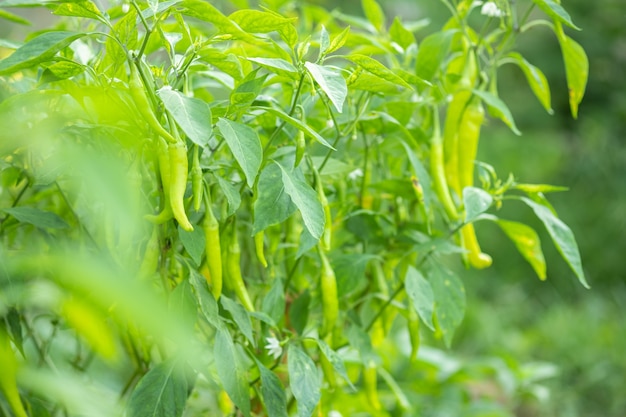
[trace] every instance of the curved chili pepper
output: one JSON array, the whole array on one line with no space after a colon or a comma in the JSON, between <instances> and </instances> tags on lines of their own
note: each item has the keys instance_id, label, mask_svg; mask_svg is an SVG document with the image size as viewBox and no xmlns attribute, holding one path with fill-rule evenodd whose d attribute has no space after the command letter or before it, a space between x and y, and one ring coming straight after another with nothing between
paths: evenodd
<instances>
[{"instance_id":1,"label":"curved chili pepper","mask_svg":"<svg viewBox=\"0 0 626 417\"><path fill-rule=\"evenodd\" d=\"M189 221L186 214L184 204L184 196L187 184L188 172L187 149L185 143L180 140L168 145L168 149L170 166L170 204L174 217L178 222L182 229L188 231L192 231L193 227Z\"/></svg>"}]
</instances>

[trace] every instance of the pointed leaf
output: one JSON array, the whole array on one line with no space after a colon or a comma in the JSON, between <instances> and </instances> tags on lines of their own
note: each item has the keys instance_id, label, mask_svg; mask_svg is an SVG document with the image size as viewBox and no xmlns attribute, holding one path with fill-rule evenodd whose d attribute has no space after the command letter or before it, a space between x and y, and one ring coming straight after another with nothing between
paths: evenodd
<instances>
[{"instance_id":1,"label":"pointed leaf","mask_svg":"<svg viewBox=\"0 0 626 417\"><path fill-rule=\"evenodd\" d=\"M60 217L56 214L51 212L41 210L33 207L22 206L20 207L16 207L0 209L0 210L12 216L20 222L24 223L28 223L42 229L48 228L53 229L65 229L70 226Z\"/></svg>"},{"instance_id":2,"label":"pointed leaf","mask_svg":"<svg viewBox=\"0 0 626 417\"><path fill-rule=\"evenodd\" d=\"M413 88L391 70L378 61L368 56L357 54L353 54L346 57L349 60L362 67L362 68L378 77L395 84L409 89Z\"/></svg>"},{"instance_id":3,"label":"pointed leaf","mask_svg":"<svg viewBox=\"0 0 626 417\"><path fill-rule=\"evenodd\" d=\"M543 223L551 237L557 249L576 275L581 283L586 288L590 288L586 280L582 266L579 250L574 235L569 227L557 217L553 213L549 208L539 204L522 196L521 200L534 210L536 215Z\"/></svg>"},{"instance_id":4,"label":"pointed leaf","mask_svg":"<svg viewBox=\"0 0 626 417\"><path fill-rule=\"evenodd\" d=\"M404 27L399 17L396 16L389 30L389 34L392 40L400 46L405 50L412 44L415 43L415 38L412 32Z\"/></svg>"},{"instance_id":5,"label":"pointed leaf","mask_svg":"<svg viewBox=\"0 0 626 417\"><path fill-rule=\"evenodd\" d=\"M326 358L331 364L333 368L348 384L352 389L356 389L355 388L348 376L347 373L344 362L338 354L333 350L330 347L324 340L318 338L317 342L320 350Z\"/></svg>"},{"instance_id":6,"label":"pointed leaf","mask_svg":"<svg viewBox=\"0 0 626 417\"><path fill-rule=\"evenodd\" d=\"M429 271L428 276L435 298L435 312L438 324L441 330L446 346L450 347L455 330L461 323L464 315L466 304L466 299L465 290L462 282L455 273L447 269L438 263L432 262L432 267Z\"/></svg>"},{"instance_id":7,"label":"pointed leaf","mask_svg":"<svg viewBox=\"0 0 626 417\"><path fill-rule=\"evenodd\" d=\"M345 43L348 37L350 30L349 26L344 29L337 35L331 38L330 43L328 47L325 51L325 56L341 48Z\"/></svg>"},{"instance_id":8,"label":"pointed leaf","mask_svg":"<svg viewBox=\"0 0 626 417\"><path fill-rule=\"evenodd\" d=\"M291 344L288 349L288 369L290 386L293 394L297 402L298 417L310 417L321 398L321 383L317 368L311 358L303 351L295 345Z\"/></svg>"},{"instance_id":9,"label":"pointed leaf","mask_svg":"<svg viewBox=\"0 0 626 417\"><path fill-rule=\"evenodd\" d=\"M233 154L243 171L246 177L248 186L252 187L254 183L262 161L262 149L260 140L257 134L253 129L246 125L223 118L220 118L217 125Z\"/></svg>"},{"instance_id":10,"label":"pointed leaf","mask_svg":"<svg viewBox=\"0 0 626 417\"><path fill-rule=\"evenodd\" d=\"M572 115L575 119L578 117L578 107L584 95L588 78L589 68L589 63L588 58L582 46L571 38L564 34L561 26L556 24L557 35L562 51L563 59L564 59L569 96L570 107Z\"/></svg>"},{"instance_id":11,"label":"pointed leaf","mask_svg":"<svg viewBox=\"0 0 626 417\"><path fill-rule=\"evenodd\" d=\"M281 279L279 277L275 278L269 291L268 291L263 299L262 306L262 311L274 320L275 323L279 323L284 316L286 303L284 291Z\"/></svg>"},{"instance_id":12,"label":"pointed leaf","mask_svg":"<svg viewBox=\"0 0 626 417\"><path fill-rule=\"evenodd\" d=\"M285 168L276 162L282 172L282 180L285 191L289 196L301 213L304 224L308 231L315 239L319 240L323 232L325 221L324 212L321 204L317 197L316 191L299 176L289 169Z\"/></svg>"},{"instance_id":13,"label":"pointed leaf","mask_svg":"<svg viewBox=\"0 0 626 417\"><path fill-rule=\"evenodd\" d=\"M27 25L25 26L32 25L30 21L22 17L4 10L0 9L0 19L5 19L18 24Z\"/></svg>"},{"instance_id":14,"label":"pointed leaf","mask_svg":"<svg viewBox=\"0 0 626 417\"><path fill-rule=\"evenodd\" d=\"M190 282L194 290L201 311L208 322L216 328L221 326L221 323L219 319L219 313L217 303L211 292L209 290L205 278L192 268L190 271Z\"/></svg>"},{"instance_id":15,"label":"pointed leaf","mask_svg":"<svg viewBox=\"0 0 626 417\"><path fill-rule=\"evenodd\" d=\"M238 189L227 180L220 176L216 176L220 188L228 203L227 216L231 216L239 207L241 203L241 195Z\"/></svg>"},{"instance_id":16,"label":"pointed leaf","mask_svg":"<svg viewBox=\"0 0 626 417\"><path fill-rule=\"evenodd\" d=\"M275 164L268 164L261 172L257 186L257 195L254 204L254 221L252 234L255 234L274 224L281 223L291 216L297 209L286 192L283 182L281 169Z\"/></svg>"},{"instance_id":17,"label":"pointed leaf","mask_svg":"<svg viewBox=\"0 0 626 417\"><path fill-rule=\"evenodd\" d=\"M405 286L406 292L412 302L412 304L422 321L432 330L434 330L434 326L432 320L434 308L434 295L430 284L417 269L412 266L409 266L405 278Z\"/></svg>"},{"instance_id":18,"label":"pointed leaf","mask_svg":"<svg viewBox=\"0 0 626 417\"><path fill-rule=\"evenodd\" d=\"M325 56L326 52L330 45L330 36L324 25L322 25L320 35L320 41L318 58L316 62L320 62L323 57Z\"/></svg>"},{"instance_id":19,"label":"pointed leaf","mask_svg":"<svg viewBox=\"0 0 626 417\"><path fill-rule=\"evenodd\" d=\"M184 410L187 397L187 381L184 375L177 369L176 362L172 360L168 360L159 364L142 377L135 388L128 402L127 413L128 417L181 417Z\"/></svg>"},{"instance_id":20,"label":"pointed leaf","mask_svg":"<svg viewBox=\"0 0 626 417\"><path fill-rule=\"evenodd\" d=\"M314 130L310 127L301 121L297 119L290 116L286 113L281 110L275 108L262 106L255 106L254 109L263 110L276 116L282 119L287 123L296 128L304 132L308 136L315 140L326 147L330 149L335 150L327 141Z\"/></svg>"},{"instance_id":21,"label":"pointed leaf","mask_svg":"<svg viewBox=\"0 0 626 417\"><path fill-rule=\"evenodd\" d=\"M0 61L0 75L7 75L13 73L22 69L32 67L51 58L58 52L69 45L74 41L86 35L86 33L81 33L62 31L47 32L37 36L17 49L12 55Z\"/></svg>"},{"instance_id":22,"label":"pointed leaf","mask_svg":"<svg viewBox=\"0 0 626 417\"><path fill-rule=\"evenodd\" d=\"M268 417L288 417L287 408L287 402L285 390L279 378L271 371L264 366L257 360L255 360L260 373L261 385L261 393Z\"/></svg>"},{"instance_id":23,"label":"pointed leaf","mask_svg":"<svg viewBox=\"0 0 626 417\"><path fill-rule=\"evenodd\" d=\"M380 5L374 0L362 0L362 6L365 15L369 22L380 32L384 32L385 20L385 16L383 11Z\"/></svg>"},{"instance_id":24,"label":"pointed leaf","mask_svg":"<svg viewBox=\"0 0 626 417\"><path fill-rule=\"evenodd\" d=\"M288 18L282 17L274 13L266 12L258 10L247 9L237 10L228 17L245 31L251 33L267 33L278 30L283 26L288 25L295 21L295 18Z\"/></svg>"},{"instance_id":25,"label":"pointed leaf","mask_svg":"<svg viewBox=\"0 0 626 417\"><path fill-rule=\"evenodd\" d=\"M296 79L298 72L292 63L280 58L273 58L251 57L247 57L247 60L254 62L271 71L280 75L283 75L289 78Z\"/></svg>"},{"instance_id":26,"label":"pointed leaf","mask_svg":"<svg viewBox=\"0 0 626 417\"><path fill-rule=\"evenodd\" d=\"M421 78L428 81L432 81L440 67L449 50L453 36L458 30L446 30L448 31L437 32L424 38L419 45L416 61L416 75Z\"/></svg>"},{"instance_id":27,"label":"pointed leaf","mask_svg":"<svg viewBox=\"0 0 626 417\"><path fill-rule=\"evenodd\" d=\"M343 105L347 95L347 86L345 80L337 68L318 65L307 61L304 65L313 78L331 101L340 114L342 111Z\"/></svg>"},{"instance_id":28,"label":"pointed leaf","mask_svg":"<svg viewBox=\"0 0 626 417\"><path fill-rule=\"evenodd\" d=\"M546 280L546 262L541 247L540 239L534 229L522 223L498 219L496 221L503 231L513 242L516 246L519 252L531 265L541 280Z\"/></svg>"},{"instance_id":29,"label":"pointed leaf","mask_svg":"<svg viewBox=\"0 0 626 417\"><path fill-rule=\"evenodd\" d=\"M222 294L220 301L224 309L230 313L237 326L246 339L250 342L252 346L256 348L256 342L253 335L251 319L247 311L241 304L235 302Z\"/></svg>"},{"instance_id":30,"label":"pointed leaf","mask_svg":"<svg viewBox=\"0 0 626 417\"><path fill-rule=\"evenodd\" d=\"M195 98L186 96L168 86L166 86L157 91L166 108L170 113L176 122L191 141L202 147L207 145L212 134L212 124L211 111L209 105L205 101Z\"/></svg>"},{"instance_id":31,"label":"pointed leaf","mask_svg":"<svg viewBox=\"0 0 626 417\"><path fill-rule=\"evenodd\" d=\"M184 248L191 257L194 262L196 266L199 266L205 249L205 236L203 231L201 227L196 227L191 231L186 231L179 226L178 225L178 230L179 236Z\"/></svg>"},{"instance_id":32,"label":"pointed leaf","mask_svg":"<svg viewBox=\"0 0 626 417\"><path fill-rule=\"evenodd\" d=\"M473 93L479 97L489 106L495 109L497 117L501 119L516 135L521 135L521 133L518 129L516 125L512 115L507 105L497 96L486 91L478 90L473 90Z\"/></svg>"},{"instance_id":33,"label":"pointed leaf","mask_svg":"<svg viewBox=\"0 0 626 417\"><path fill-rule=\"evenodd\" d=\"M224 389L233 402L246 417L250 417L250 403L249 384L245 368L236 354L236 350L230 333L224 329L218 329L216 333L214 351L217 373Z\"/></svg>"},{"instance_id":34,"label":"pointed leaf","mask_svg":"<svg viewBox=\"0 0 626 417\"><path fill-rule=\"evenodd\" d=\"M102 14L95 4L90 0L79 0L81 1L70 2L66 2L62 4L53 6L53 14L63 16L69 16L82 17L100 20L103 18Z\"/></svg>"},{"instance_id":35,"label":"pointed leaf","mask_svg":"<svg viewBox=\"0 0 626 417\"><path fill-rule=\"evenodd\" d=\"M532 91L549 114L553 113L551 106L551 95L547 79L542 71L538 67L534 66L524 59L522 55L516 52L512 52L508 54L508 58L512 59L515 64L518 65L523 72L527 80Z\"/></svg>"},{"instance_id":36,"label":"pointed leaf","mask_svg":"<svg viewBox=\"0 0 626 417\"><path fill-rule=\"evenodd\" d=\"M565 10L557 1L551 0L533 0L534 3L545 13L549 16L556 22L561 22L574 29L579 30L581 29L573 23L569 14Z\"/></svg>"},{"instance_id":37,"label":"pointed leaf","mask_svg":"<svg viewBox=\"0 0 626 417\"><path fill-rule=\"evenodd\" d=\"M491 205L493 201L493 197L487 191L474 187L465 187L462 192L463 194L463 202L466 215L465 222L471 222L479 215L485 212Z\"/></svg>"}]
</instances>

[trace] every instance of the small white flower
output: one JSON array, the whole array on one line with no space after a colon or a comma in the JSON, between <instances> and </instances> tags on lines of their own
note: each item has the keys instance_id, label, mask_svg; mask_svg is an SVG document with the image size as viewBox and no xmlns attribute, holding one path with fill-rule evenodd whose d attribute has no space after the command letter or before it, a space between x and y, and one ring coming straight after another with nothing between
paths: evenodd
<instances>
[{"instance_id":1,"label":"small white flower","mask_svg":"<svg viewBox=\"0 0 626 417\"><path fill-rule=\"evenodd\" d=\"M355 180L358 178L363 177L363 172L361 168L358 168L354 170L347 175L349 180Z\"/></svg>"},{"instance_id":2,"label":"small white flower","mask_svg":"<svg viewBox=\"0 0 626 417\"><path fill-rule=\"evenodd\" d=\"M274 337L267 337L266 340L268 343L265 347L265 348L274 359L278 359L282 354L282 347L280 344L279 340Z\"/></svg>"},{"instance_id":3,"label":"small white flower","mask_svg":"<svg viewBox=\"0 0 626 417\"><path fill-rule=\"evenodd\" d=\"M491 17L501 17L505 15L504 11L498 8L498 7L495 2L491 1L487 1L489 2L484 3L481 9L481 14Z\"/></svg>"},{"instance_id":4,"label":"small white flower","mask_svg":"<svg viewBox=\"0 0 626 417\"><path fill-rule=\"evenodd\" d=\"M329 128L329 129L334 127L334 123L332 119L328 119L326 122L326 127Z\"/></svg>"},{"instance_id":5,"label":"small white flower","mask_svg":"<svg viewBox=\"0 0 626 417\"><path fill-rule=\"evenodd\" d=\"M328 417L343 417L341 413L335 410L330 410L328 414Z\"/></svg>"}]
</instances>

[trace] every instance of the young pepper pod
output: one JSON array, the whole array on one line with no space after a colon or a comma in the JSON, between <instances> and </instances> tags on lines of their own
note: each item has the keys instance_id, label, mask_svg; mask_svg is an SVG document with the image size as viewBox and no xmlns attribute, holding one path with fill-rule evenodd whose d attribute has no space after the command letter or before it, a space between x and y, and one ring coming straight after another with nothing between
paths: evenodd
<instances>
[{"instance_id":1,"label":"young pepper pod","mask_svg":"<svg viewBox=\"0 0 626 417\"><path fill-rule=\"evenodd\" d=\"M217 301L221 295L223 282L222 259L219 224L212 211L210 199L207 191L205 195L205 200L206 210L204 219L202 225L205 236L205 247L206 263L211 280L211 292Z\"/></svg>"},{"instance_id":2,"label":"young pepper pod","mask_svg":"<svg viewBox=\"0 0 626 417\"><path fill-rule=\"evenodd\" d=\"M163 139L159 138L157 141L158 145L157 152L157 156L159 167L159 171L163 196L163 200L162 209L160 213L156 215L148 215L144 216L146 219L155 224L161 224L169 220L173 217L170 201L170 162L167 143Z\"/></svg>"},{"instance_id":3,"label":"young pepper pod","mask_svg":"<svg viewBox=\"0 0 626 417\"><path fill-rule=\"evenodd\" d=\"M199 211L202 202L204 186L203 181L203 175L199 160L199 147L195 144L192 156L191 181L192 181L192 204L195 211Z\"/></svg>"},{"instance_id":4,"label":"young pepper pod","mask_svg":"<svg viewBox=\"0 0 626 417\"><path fill-rule=\"evenodd\" d=\"M185 144L181 139L176 142L168 145L168 150L170 165L170 204L174 217L178 222L182 229L188 231L192 231L193 227L189 221L186 214L184 204L184 196L187 184L188 174L188 170L187 149Z\"/></svg>"},{"instance_id":5,"label":"young pepper pod","mask_svg":"<svg viewBox=\"0 0 626 417\"><path fill-rule=\"evenodd\" d=\"M239 300L246 309L251 312L255 311L254 305L245 286L245 283L242 275L240 262L241 260L241 253L236 230L233 225L234 230L231 242L228 248L227 261L227 265L229 283Z\"/></svg>"},{"instance_id":6,"label":"young pepper pod","mask_svg":"<svg viewBox=\"0 0 626 417\"><path fill-rule=\"evenodd\" d=\"M320 285L322 300L323 318L322 329L319 336L323 337L332 332L336 324L339 311L336 276L329 261L320 245L318 245L318 251L322 264L322 272L320 281Z\"/></svg>"},{"instance_id":7,"label":"young pepper pod","mask_svg":"<svg viewBox=\"0 0 626 417\"><path fill-rule=\"evenodd\" d=\"M455 204L449 191L444 166L444 160L443 143L440 130L438 113L436 109L433 109L433 133L431 138L430 157L430 168L433 181L433 187L449 219L452 221L458 220L459 216Z\"/></svg>"},{"instance_id":8,"label":"young pepper pod","mask_svg":"<svg viewBox=\"0 0 626 417\"><path fill-rule=\"evenodd\" d=\"M263 267L267 269L268 263L265 256L264 249L264 235L265 237L264 231L260 231L254 235L255 250L257 258Z\"/></svg>"}]
</instances>

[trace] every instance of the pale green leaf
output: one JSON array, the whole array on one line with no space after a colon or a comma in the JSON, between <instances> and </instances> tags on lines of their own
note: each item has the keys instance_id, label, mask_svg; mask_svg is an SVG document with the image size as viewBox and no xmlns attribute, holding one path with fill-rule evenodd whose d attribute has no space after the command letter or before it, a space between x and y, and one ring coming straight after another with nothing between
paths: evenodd
<instances>
[{"instance_id":1,"label":"pale green leaf","mask_svg":"<svg viewBox=\"0 0 626 417\"><path fill-rule=\"evenodd\" d=\"M347 86L345 80L338 69L334 67L322 66L306 61L305 66L308 71L333 104L336 110L340 113L342 112L343 105L347 95Z\"/></svg>"},{"instance_id":2,"label":"pale green leaf","mask_svg":"<svg viewBox=\"0 0 626 417\"><path fill-rule=\"evenodd\" d=\"M261 172L257 186L257 193L254 205L254 212L253 235L261 231L274 224L281 223L291 216L297 209L286 192L283 183L281 169L275 164L268 164Z\"/></svg>"},{"instance_id":3,"label":"pale green leaf","mask_svg":"<svg viewBox=\"0 0 626 417\"><path fill-rule=\"evenodd\" d=\"M522 196L521 200L532 208L538 218L542 221L553 241L557 249L576 275L581 283L586 288L590 288L586 280L584 272L582 268L582 264L578 247L574 235L569 227L557 217L553 213L549 208L539 204Z\"/></svg>"},{"instance_id":4,"label":"pale green leaf","mask_svg":"<svg viewBox=\"0 0 626 417\"><path fill-rule=\"evenodd\" d=\"M283 26L288 25L295 21L295 18L285 18L273 13L249 9L242 10L237 10L228 17L245 31L251 33L267 33L278 30Z\"/></svg>"},{"instance_id":5,"label":"pale green leaf","mask_svg":"<svg viewBox=\"0 0 626 417\"><path fill-rule=\"evenodd\" d=\"M226 329L218 329L215 338L214 352L215 358L215 363L217 370L217 374L225 391L233 402L239 409L245 417L250 417L250 402L249 385L246 370L241 361L237 356L236 349L230 334Z\"/></svg>"},{"instance_id":6,"label":"pale green leaf","mask_svg":"<svg viewBox=\"0 0 626 417\"><path fill-rule=\"evenodd\" d=\"M431 262L431 267L427 275L435 297L435 314L446 345L450 347L454 333L463 320L466 304L466 296L464 287L462 282L457 275L440 264L436 262Z\"/></svg>"},{"instance_id":7,"label":"pale green leaf","mask_svg":"<svg viewBox=\"0 0 626 417\"><path fill-rule=\"evenodd\" d=\"M260 372L261 386L261 393L268 417L287 417L287 400L285 390L280 380L276 374L268 369L259 361L255 359L255 361Z\"/></svg>"},{"instance_id":8,"label":"pale green leaf","mask_svg":"<svg viewBox=\"0 0 626 417\"><path fill-rule=\"evenodd\" d=\"M418 52L416 60L416 75L422 79L429 81L433 80L444 59L448 54L452 39L457 30L455 29L435 33L424 38L418 47Z\"/></svg>"},{"instance_id":9,"label":"pale green leaf","mask_svg":"<svg viewBox=\"0 0 626 417\"><path fill-rule=\"evenodd\" d=\"M546 262L541 247L540 239L534 229L522 223L498 219L497 218L496 222L507 236L513 241L519 252L530 264L541 280L546 280Z\"/></svg>"},{"instance_id":10,"label":"pale green leaf","mask_svg":"<svg viewBox=\"0 0 626 417\"><path fill-rule=\"evenodd\" d=\"M39 35L20 47L10 56L0 61L0 75L7 75L13 73L22 69L32 67L42 62L49 60L58 52L69 45L74 41L86 35L85 33L81 33L62 31L48 32Z\"/></svg>"},{"instance_id":11,"label":"pale green leaf","mask_svg":"<svg viewBox=\"0 0 626 417\"><path fill-rule=\"evenodd\" d=\"M466 215L465 222L471 222L479 215L485 212L491 205L493 201L493 197L487 191L474 187L465 187L462 192L463 196L463 202Z\"/></svg>"},{"instance_id":12,"label":"pale green leaf","mask_svg":"<svg viewBox=\"0 0 626 417\"><path fill-rule=\"evenodd\" d=\"M317 368L312 360L307 354L294 344L290 344L288 350L288 367L289 379L291 390L297 402L298 417L310 417L321 398L321 383Z\"/></svg>"},{"instance_id":13,"label":"pale green leaf","mask_svg":"<svg viewBox=\"0 0 626 417\"><path fill-rule=\"evenodd\" d=\"M383 32L385 24L385 16L383 11L380 5L374 0L362 0L362 7L365 15L369 22L375 27L378 32Z\"/></svg>"},{"instance_id":14,"label":"pale green leaf","mask_svg":"<svg viewBox=\"0 0 626 417\"><path fill-rule=\"evenodd\" d=\"M81 1L66 2L52 7L53 14L63 16L67 16L82 17L100 20L104 19L103 18L102 14L95 4L90 0L79 0Z\"/></svg>"},{"instance_id":15,"label":"pale green leaf","mask_svg":"<svg viewBox=\"0 0 626 417\"><path fill-rule=\"evenodd\" d=\"M368 56L357 54L353 54L346 57L348 59L372 74L387 81L406 88L411 89L413 88L391 70L378 61Z\"/></svg>"},{"instance_id":16,"label":"pale green leaf","mask_svg":"<svg viewBox=\"0 0 626 417\"><path fill-rule=\"evenodd\" d=\"M480 90L473 90L473 93L479 97L489 106L496 110L495 115L499 118L517 135L521 135L521 133L518 129L516 125L512 115L508 107L500 98L493 94L486 91Z\"/></svg>"},{"instance_id":17,"label":"pale green leaf","mask_svg":"<svg viewBox=\"0 0 626 417\"><path fill-rule=\"evenodd\" d=\"M325 341L321 339L317 339L317 343L321 351L326 358L330 363L337 374L345 380L352 389L356 389L355 388L348 376L347 373L344 362L341 358Z\"/></svg>"},{"instance_id":18,"label":"pale green leaf","mask_svg":"<svg viewBox=\"0 0 626 417\"><path fill-rule=\"evenodd\" d=\"M196 227L191 231L187 231L183 230L179 225L178 230L179 237L185 249L192 259L196 266L199 266L205 249L205 236L203 231L201 227Z\"/></svg>"},{"instance_id":19,"label":"pale green leaf","mask_svg":"<svg viewBox=\"0 0 626 417\"><path fill-rule=\"evenodd\" d=\"M5 19L10 21L14 23L25 25L31 25L30 21L18 15L9 12L5 10L0 9L0 19Z\"/></svg>"},{"instance_id":20,"label":"pale green leaf","mask_svg":"<svg viewBox=\"0 0 626 417\"><path fill-rule=\"evenodd\" d=\"M404 27L399 17L396 16L389 30L389 34L392 41L396 43L400 46L405 50L412 44L415 43L415 38L412 32Z\"/></svg>"},{"instance_id":21,"label":"pale green leaf","mask_svg":"<svg viewBox=\"0 0 626 417\"><path fill-rule=\"evenodd\" d=\"M589 63L588 58L582 46L571 38L564 34L561 26L556 24L557 35L561 48L565 66L567 83L568 86L570 107L572 115L575 119L578 117L578 107L584 95L588 79L589 67Z\"/></svg>"},{"instance_id":22,"label":"pale green leaf","mask_svg":"<svg viewBox=\"0 0 626 417\"><path fill-rule=\"evenodd\" d=\"M228 207L226 215L231 216L239 207L241 203L241 195L238 189L226 179L218 175L214 176L217 180L220 188L228 203Z\"/></svg>"},{"instance_id":23,"label":"pale green leaf","mask_svg":"<svg viewBox=\"0 0 626 417\"><path fill-rule=\"evenodd\" d=\"M326 55L326 51L327 51L330 45L330 36L324 25L322 25L320 36L319 52L317 62L320 62L322 58Z\"/></svg>"},{"instance_id":24,"label":"pale green leaf","mask_svg":"<svg viewBox=\"0 0 626 417\"><path fill-rule=\"evenodd\" d=\"M330 43L328 47L325 51L325 56L340 49L345 43L348 38L350 31L350 27L348 26L335 36L331 38Z\"/></svg>"},{"instance_id":25,"label":"pale green leaf","mask_svg":"<svg viewBox=\"0 0 626 417\"><path fill-rule=\"evenodd\" d=\"M166 86L157 91L166 108L170 113L176 122L191 141L202 147L207 145L212 134L212 119L210 107L205 101L195 98L186 96L180 92L175 90L168 86Z\"/></svg>"},{"instance_id":26,"label":"pale green leaf","mask_svg":"<svg viewBox=\"0 0 626 417\"><path fill-rule=\"evenodd\" d=\"M405 286L406 292L412 302L413 307L423 322L432 330L434 330L433 320L432 322L435 301L433 291L430 284L417 269L412 266L409 266L405 278Z\"/></svg>"},{"instance_id":27,"label":"pale green leaf","mask_svg":"<svg viewBox=\"0 0 626 417\"><path fill-rule=\"evenodd\" d=\"M230 313L238 328L244 336L251 344L252 346L256 348L256 340L254 339L250 317L246 309L239 303L235 302L222 294L220 301L224 309Z\"/></svg>"},{"instance_id":28,"label":"pale green leaf","mask_svg":"<svg viewBox=\"0 0 626 417\"><path fill-rule=\"evenodd\" d=\"M216 328L221 326L221 323L219 319L219 314L217 302L208 288L206 280L196 269L190 268L190 282L194 290L198 304L203 315L210 324Z\"/></svg>"},{"instance_id":29,"label":"pale green leaf","mask_svg":"<svg viewBox=\"0 0 626 417\"><path fill-rule=\"evenodd\" d=\"M246 177L248 186L252 187L254 183L262 161L262 154L263 152L260 140L256 132L248 126L225 118L220 118L216 124L238 163L242 169Z\"/></svg>"},{"instance_id":30,"label":"pale green leaf","mask_svg":"<svg viewBox=\"0 0 626 417\"><path fill-rule=\"evenodd\" d=\"M187 381L184 375L177 367L175 360L168 360L157 365L141 378L130 397L127 408L127 417L181 417L184 410L187 397Z\"/></svg>"},{"instance_id":31,"label":"pale green leaf","mask_svg":"<svg viewBox=\"0 0 626 417\"><path fill-rule=\"evenodd\" d=\"M304 181L302 177L295 173L299 169L293 170L284 167L276 162L282 172L282 181L286 192L301 213L303 222L310 234L318 241L323 232L325 221L324 212L321 204L317 197L317 193L309 184Z\"/></svg>"},{"instance_id":32,"label":"pale green leaf","mask_svg":"<svg viewBox=\"0 0 626 417\"><path fill-rule=\"evenodd\" d=\"M45 211L32 207L22 206L24 207L16 207L0 209L2 211L12 216L20 222L24 223L28 223L43 229L47 228L54 229L65 229L70 226L60 217L56 214L51 212Z\"/></svg>"},{"instance_id":33,"label":"pale green leaf","mask_svg":"<svg viewBox=\"0 0 626 417\"><path fill-rule=\"evenodd\" d=\"M576 30L580 30L580 28L574 24L570 16L564 8L560 5L558 1L552 0L532 0L539 8L556 22L560 22Z\"/></svg>"},{"instance_id":34,"label":"pale green leaf","mask_svg":"<svg viewBox=\"0 0 626 417\"><path fill-rule=\"evenodd\" d=\"M516 52L510 52L507 57L511 59L517 65L518 65L523 72L527 80L532 91L549 114L553 113L551 106L551 94L548 82L542 71L528 62L522 55Z\"/></svg>"},{"instance_id":35,"label":"pale green leaf","mask_svg":"<svg viewBox=\"0 0 626 417\"><path fill-rule=\"evenodd\" d=\"M297 79L298 73L297 69L293 65L293 64L283 59L279 58L271 58L251 57L247 57L246 59L259 65L265 68L274 73L293 79Z\"/></svg>"}]
</instances>

